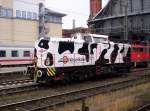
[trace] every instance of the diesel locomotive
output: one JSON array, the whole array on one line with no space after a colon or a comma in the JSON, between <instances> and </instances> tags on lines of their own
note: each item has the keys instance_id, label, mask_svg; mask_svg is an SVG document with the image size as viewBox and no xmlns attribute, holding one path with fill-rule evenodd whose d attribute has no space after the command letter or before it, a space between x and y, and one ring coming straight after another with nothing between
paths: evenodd
<instances>
[{"instance_id":1,"label":"diesel locomotive","mask_svg":"<svg viewBox=\"0 0 150 111\"><path fill-rule=\"evenodd\" d=\"M113 72L128 72L130 71L131 55L131 45L126 43L114 43L113 41L109 41L107 36L103 35L89 34L80 34L80 33L73 36L72 39L66 39L54 40L52 39L42 38L35 43L35 63L33 67L29 67L28 69L28 73L30 73L36 82L45 83L50 83L54 81L58 81L60 80L67 81L71 81L75 79L83 80L94 76L98 76L102 74L105 74Z\"/></svg>"}]
</instances>

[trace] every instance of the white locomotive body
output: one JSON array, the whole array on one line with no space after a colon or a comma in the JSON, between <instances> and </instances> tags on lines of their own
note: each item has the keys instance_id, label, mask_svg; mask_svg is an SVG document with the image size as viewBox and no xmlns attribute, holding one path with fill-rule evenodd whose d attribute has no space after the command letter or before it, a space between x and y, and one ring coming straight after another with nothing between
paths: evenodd
<instances>
[{"instance_id":1,"label":"white locomotive body","mask_svg":"<svg viewBox=\"0 0 150 111\"><path fill-rule=\"evenodd\" d=\"M119 66L123 67L120 65L125 64L123 68L129 68L130 55L130 45L128 44L116 43L108 41L108 39L106 36L101 37L94 35L92 39L96 36L96 41L90 40L92 41L86 41L85 39L81 40L73 40L71 39L67 41L63 40L63 39L58 41L41 38L35 45L37 62L36 64L38 69L37 71L36 78L39 81L43 81L55 80L55 79L59 80L69 75L69 73L75 73L71 75L73 76L72 77L79 75L76 73L79 73L84 72L84 70L86 70L85 72L89 73L92 71L96 71L92 73L99 74L100 74L102 70L116 70ZM88 34L88 37L86 33L86 35L82 35L82 39L83 38L91 37L93 35ZM48 79L42 79L46 77ZM79 37L74 37L77 38Z\"/></svg>"}]
</instances>

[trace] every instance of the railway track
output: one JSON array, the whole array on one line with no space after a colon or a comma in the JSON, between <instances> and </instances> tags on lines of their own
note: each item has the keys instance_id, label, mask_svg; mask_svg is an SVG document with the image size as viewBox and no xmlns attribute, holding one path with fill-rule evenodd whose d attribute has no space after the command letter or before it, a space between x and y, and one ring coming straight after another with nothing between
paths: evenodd
<instances>
[{"instance_id":1,"label":"railway track","mask_svg":"<svg viewBox=\"0 0 150 111\"><path fill-rule=\"evenodd\" d=\"M12 85L18 85L25 84L29 82L33 82L33 80L29 79L25 79L27 78L23 79L20 79L12 81L8 80L10 81L4 81L6 82L2 81L4 82L0 82L0 88L5 87L12 86L10 85L14 86Z\"/></svg>"},{"instance_id":2,"label":"railway track","mask_svg":"<svg viewBox=\"0 0 150 111\"><path fill-rule=\"evenodd\" d=\"M98 85L94 87L86 88L78 90L70 91L63 93L58 94L54 94L49 96L37 98L32 99L23 101L15 102L16 103L2 104L0 106L0 111L5 111L5 110L9 111L10 108L10 111L17 110L15 109L20 110L33 111L37 110L42 109L56 105L63 104L67 102L78 100L92 96L97 94L109 92L125 88L130 87L134 85L142 84L145 83L150 82L150 75L141 75L143 76L139 76L139 77L126 80L118 82L115 82L107 84L102 85Z\"/></svg>"},{"instance_id":3,"label":"railway track","mask_svg":"<svg viewBox=\"0 0 150 111\"><path fill-rule=\"evenodd\" d=\"M143 106L142 106L134 111L150 111L150 103L148 104L147 104Z\"/></svg>"},{"instance_id":4,"label":"railway track","mask_svg":"<svg viewBox=\"0 0 150 111\"><path fill-rule=\"evenodd\" d=\"M13 72L0 73L0 86L3 82L4 83L8 81L15 81L19 79L25 79L29 78L26 74L25 76L25 71L23 71L15 72L17 71Z\"/></svg>"},{"instance_id":5,"label":"railway track","mask_svg":"<svg viewBox=\"0 0 150 111\"><path fill-rule=\"evenodd\" d=\"M0 95L3 96L5 95L6 97L6 95L15 94L23 92L26 92L31 91L37 89L37 83L34 83L33 80L29 79L25 79L21 80L11 81L4 82L0 82Z\"/></svg>"},{"instance_id":6,"label":"railway track","mask_svg":"<svg viewBox=\"0 0 150 111\"><path fill-rule=\"evenodd\" d=\"M0 93L1 97L3 95L4 97L4 95L6 96L7 95L19 93L23 92L32 91L38 88L39 88L37 83L34 83L33 80L26 78L17 80L12 81L14 80L10 81L0 82ZM138 69L138 70L136 69L131 72L135 72L134 73L141 71L150 70L147 68L143 68L145 69Z\"/></svg>"}]
</instances>

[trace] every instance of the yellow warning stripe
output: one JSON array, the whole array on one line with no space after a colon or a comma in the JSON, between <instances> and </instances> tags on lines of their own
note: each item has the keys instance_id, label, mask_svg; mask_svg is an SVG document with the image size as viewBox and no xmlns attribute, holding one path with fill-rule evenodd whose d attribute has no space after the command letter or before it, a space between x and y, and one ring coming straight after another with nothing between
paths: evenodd
<instances>
[{"instance_id":1,"label":"yellow warning stripe","mask_svg":"<svg viewBox=\"0 0 150 111\"><path fill-rule=\"evenodd\" d=\"M48 67L48 72L49 76L53 76L53 74L49 68Z\"/></svg>"},{"instance_id":2,"label":"yellow warning stripe","mask_svg":"<svg viewBox=\"0 0 150 111\"><path fill-rule=\"evenodd\" d=\"M50 76L51 76L51 73L47 67L47 75Z\"/></svg>"},{"instance_id":3,"label":"yellow warning stripe","mask_svg":"<svg viewBox=\"0 0 150 111\"><path fill-rule=\"evenodd\" d=\"M54 68L47 68L48 74L50 76L55 76L56 75L55 71L56 73L56 69Z\"/></svg>"},{"instance_id":4,"label":"yellow warning stripe","mask_svg":"<svg viewBox=\"0 0 150 111\"><path fill-rule=\"evenodd\" d=\"M51 69L55 72L56 72L56 69L54 68Z\"/></svg>"}]
</instances>

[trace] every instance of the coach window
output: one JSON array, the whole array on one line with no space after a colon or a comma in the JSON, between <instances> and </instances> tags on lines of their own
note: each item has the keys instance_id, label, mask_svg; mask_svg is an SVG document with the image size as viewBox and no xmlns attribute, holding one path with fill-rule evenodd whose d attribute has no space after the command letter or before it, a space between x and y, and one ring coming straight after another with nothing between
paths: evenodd
<instances>
[{"instance_id":1,"label":"coach window","mask_svg":"<svg viewBox=\"0 0 150 111\"><path fill-rule=\"evenodd\" d=\"M15 50L11 52L11 56L14 57L18 57L19 56L18 51Z\"/></svg>"},{"instance_id":2,"label":"coach window","mask_svg":"<svg viewBox=\"0 0 150 111\"><path fill-rule=\"evenodd\" d=\"M24 57L30 57L30 51L24 51L24 55L23 53Z\"/></svg>"},{"instance_id":3,"label":"coach window","mask_svg":"<svg viewBox=\"0 0 150 111\"><path fill-rule=\"evenodd\" d=\"M0 52L0 57L6 57L6 51L2 50Z\"/></svg>"}]
</instances>

